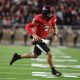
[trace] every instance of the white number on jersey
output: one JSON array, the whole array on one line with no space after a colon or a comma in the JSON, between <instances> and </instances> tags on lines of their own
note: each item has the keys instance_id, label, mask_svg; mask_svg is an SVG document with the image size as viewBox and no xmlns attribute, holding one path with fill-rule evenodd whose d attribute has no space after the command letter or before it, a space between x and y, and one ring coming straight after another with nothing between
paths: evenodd
<instances>
[{"instance_id":1,"label":"white number on jersey","mask_svg":"<svg viewBox=\"0 0 80 80\"><path fill-rule=\"evenodd\" d=\"M48 31L49 30L49 26L45 26L45 31Z\"/></svg>"}]
</instances>

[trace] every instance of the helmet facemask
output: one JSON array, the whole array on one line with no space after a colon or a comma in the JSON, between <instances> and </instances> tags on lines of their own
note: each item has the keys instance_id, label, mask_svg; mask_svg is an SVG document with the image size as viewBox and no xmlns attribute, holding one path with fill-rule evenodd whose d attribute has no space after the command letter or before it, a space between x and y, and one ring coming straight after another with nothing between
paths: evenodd
<instances>
[{"instance_id":1,"label":"helmet facemask","mask_svg":"<svg viewBox=\"0 0 80 80\"><path fill-rule=\"evenodd\" d=\"M54 13L54 11L52 7L47 5L42 8L42 13L45 17L50 18L51 18Z\"/></svg>"}]
</instances>

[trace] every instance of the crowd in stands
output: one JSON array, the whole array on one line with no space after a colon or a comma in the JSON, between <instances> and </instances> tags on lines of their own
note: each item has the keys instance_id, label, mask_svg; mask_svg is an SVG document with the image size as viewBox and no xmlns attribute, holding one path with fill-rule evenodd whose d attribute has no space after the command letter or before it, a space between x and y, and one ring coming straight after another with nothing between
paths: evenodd
<instances>
[{"instance_id":1,"label":"crowd in stands","mask_svg":"<svg viewBox=\"0 0 80 80\"><path fill-rule=\"evenodd\" d=\"M52 30L50 33L48 38L50 41L50 43L49 44L53 46L55 45L58 46L67 46L80 47L80 30L72 30L72 28L70 27L64 26L64 28L63 29L59 29L58 35L58 39L55 43L54 40L54 35L53 37L54 32ZM1 26L0 29L0 44L6 44L5 41L9 44L16 44L18 41L20 45L21 44L28 45L30 43L31 45L31 41L29 40L31 40L29 35L27 33L25 29L21 28L15 28L9 29L11 28L7 29L3 29Z\"/></svg>"},{"instance_id":2,"label":"crowd in stands","mask_svg":"<svg viewBox=\"0 0 80 80\"><path fill-rule=\"evenodd\" d=\"M21 24L25 24L32 20L33 16L36 14L40 13L41 11L42 6L46 4L46 5L49 4L53 6L55 10L58 20L57 19L57 24L72 25L80 25L80 3L79 5L80 0L0 0L0 25L5 25L3 26L7 25L9 28L12 24L13 25L16 23Z\"/></svg>"},{"instance_id":3,"label":"crowd in stands","mask_svg":"<svg viewBox=\"0 0 80 80\"><path fill-rule=\"evenodd\" d=\"M57 16L57 24L60 25L65 25L60 27L63 27L63 31L64 32L60 32L59 37L59 39L60 45L64 45L65 42L66 44L66 37L64 36L67 36L68 28L66 30L64 27L66 24L70 29L69 25L70 26L79 26L80 28L80 7L79 9L80 5L80 0L0 0L0 43L2 38L2 37L4 33L3 27L4 28L11 29L11 43L15 42L14 41L15 36L14 36L15 34L14 29L18 29L20 26L20 28L23 27L24 29L25 25L26 24L32 20L35 15L36 14L41 13L41 9L43 5L48 5L48 4L53 6L54 9ZM74 46L76 46L78 38L79 38L80 34L79 35L77 31L73 31L73 38ZM27 33L25 33L24 36L24 43L26 43L27 39ZM49 38L52 39L52 37Z\"/></svg>"}]
</instances>

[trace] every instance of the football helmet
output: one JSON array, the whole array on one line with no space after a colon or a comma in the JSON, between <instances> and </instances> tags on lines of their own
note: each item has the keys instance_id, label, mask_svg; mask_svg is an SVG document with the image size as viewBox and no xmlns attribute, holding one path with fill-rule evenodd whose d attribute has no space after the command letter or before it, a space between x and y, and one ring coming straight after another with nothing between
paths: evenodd
<instances>
[{"instance_id":1,"label":"football helmet","mask_svg":"<svg viewBox=\"0 0 80 80\"><path fill-rule=\"evenodd\" d=\"M44 5L46 6L43 6L42 10L42 14L48 18L51 18L54 13L54 11L53 7L49 5Z\"/></svg>"}]
</instances>

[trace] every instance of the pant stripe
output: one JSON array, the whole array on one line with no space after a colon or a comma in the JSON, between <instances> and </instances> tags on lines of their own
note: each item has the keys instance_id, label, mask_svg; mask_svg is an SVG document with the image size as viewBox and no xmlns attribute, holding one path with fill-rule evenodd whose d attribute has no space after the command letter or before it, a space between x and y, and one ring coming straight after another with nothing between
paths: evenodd
<instances>
[{"instance_id":1,"label":"pant stripe","mask_svg":"<svg viewBox=\"0 0 80 80\"><path fill-rule=\"evenodd\" d=\"M36 46L44 53L45 53L47 52L43 50L41 46L37 44Z\"/></svg>"}]
</instances>

